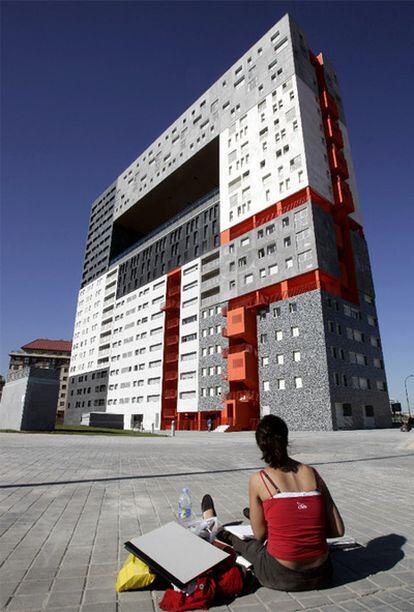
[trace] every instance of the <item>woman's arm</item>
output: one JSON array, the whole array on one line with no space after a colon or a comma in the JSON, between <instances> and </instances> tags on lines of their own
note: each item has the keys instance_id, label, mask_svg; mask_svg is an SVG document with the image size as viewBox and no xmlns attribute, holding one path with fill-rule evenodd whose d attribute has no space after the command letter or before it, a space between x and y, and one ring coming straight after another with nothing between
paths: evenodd
<instances>
[{"instance_id":1,"label":"woman's arm","mask_svg":"<svg viewBox=\"0 0 414 612\"><path fill-rule=\"evenodd\" d=\"M326 521L326 537L330 538L341 537L344 535L345 530L343 520L341 516L326 484L319 476L319 483L322 495L323 495L325 505Z\"/></svg>"},{"instance_id":2,"label":"woman's arm","mask_svg":"<svg viewBox=\"0 0 414 612\"><path fill-rule=\"evenodd\" d=\"M265 540L267 536L267 528L263 511L262 502L258 494L257 487L257 480L258 474L254 474L249 481L249 493L250 515L250 520L254 536L258 540Z\"/></svg>"}]
</instances>

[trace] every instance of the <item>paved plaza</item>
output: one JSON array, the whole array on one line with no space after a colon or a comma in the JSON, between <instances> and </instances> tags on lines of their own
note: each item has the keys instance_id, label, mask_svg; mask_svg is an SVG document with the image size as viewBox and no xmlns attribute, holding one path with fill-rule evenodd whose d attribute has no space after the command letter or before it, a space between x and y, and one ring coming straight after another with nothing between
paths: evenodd
<instances>
[{"instance_id":1,"label":"paved plaza","mask_svg":"<svg viewBox=\"0 0 414 612\"><path fill-rule=\"evenodd\" d=\"M203 494L209 491L215 500L220 519L228 521L242 518L241 511L247 504L247 482L250 474L262 464L252 433L178 432L176 437L145 438L34 434L0 434L0 608L6 610L38 610L146 612L156 610L162 593L150 591L116 594L114 588L117 571L126 557L123 542L173 519L181 486L189 485L196 511ZM214 609L235 611L340 610L414 610L414 494L413 490L414 432L406 434L394 430L292 434L291 453L297 458L315 465L327 481L346 523L346 535L355 538L364 548L334 552L335 586L327 590L292 594L261 588L253 594L237 599L229 606Z\"/></svg>"}]
</instances>

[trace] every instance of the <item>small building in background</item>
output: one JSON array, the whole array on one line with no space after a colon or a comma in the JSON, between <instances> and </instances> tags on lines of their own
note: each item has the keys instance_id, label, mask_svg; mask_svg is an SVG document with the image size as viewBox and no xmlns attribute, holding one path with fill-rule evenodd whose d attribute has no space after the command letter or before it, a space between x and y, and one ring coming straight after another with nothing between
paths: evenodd
<instances>
[{"instance_id":1,"label":"small building in background","mask_svg":"<svg viewBox=\"0 0 414 612\"><path fill-rule=\"evenodd\" d=\"M1 401L3 390L4 387L6 382L4 377L1 374L0 376L0 401Z\"/></svg>"},{"instance_id":2,"label":"small building in background","mask_svg":"<svg viewBox=\"0 0 414 612\"><path fill-rule=\"evenodd\" d=\"M59 369L54 368L26 367L9 372L0 405L0 429L31 431L54 431L56 416L56 407L59 395L60 379Z\"/></svg>"},{"instance_id":3,"label":"small building in background","mask_svg":"<svg viewBox=\"0 0 414 612\"><path fill-rule=\"evenodd\" d=\"M63 422L64 415L67 402L68 372L71 354L72 345L72 341L61 340L37 339L22 346L20 350L10 352L10 361L8 379L15 373L26 368L35 368L57 370L59 373L59 392L56 407L56 422Z\"/></svg>"}]
</instances>

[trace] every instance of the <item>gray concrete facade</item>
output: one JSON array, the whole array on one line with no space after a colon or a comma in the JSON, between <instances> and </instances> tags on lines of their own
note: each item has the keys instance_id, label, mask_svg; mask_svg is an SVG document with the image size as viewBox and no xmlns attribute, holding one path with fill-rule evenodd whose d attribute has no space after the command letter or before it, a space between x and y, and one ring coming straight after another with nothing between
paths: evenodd
<instances>
[{"instance_id":1,"label":"gray concrete facade","mask_svg":"<svg viewBox=\"0 0 414 612\"><path fill-rule=\"evenodd\" d=\"M3 390L3 394L0 404L0 428L33 431L50 431L54 429L56 418L56 407L59 394L59 370L30 367L16 372L11 375Z\"/></svg>"}]
</instances>

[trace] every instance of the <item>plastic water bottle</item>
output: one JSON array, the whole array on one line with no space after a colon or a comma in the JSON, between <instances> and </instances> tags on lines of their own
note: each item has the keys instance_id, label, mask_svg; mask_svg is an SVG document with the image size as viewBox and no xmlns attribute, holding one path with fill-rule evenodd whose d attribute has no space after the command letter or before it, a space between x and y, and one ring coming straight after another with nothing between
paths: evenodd
<instances>
[{"instance_id":1,"label":"plastic water bottle","mask_svg":"<svg viewBox=\"0 0 414 612\"><path fill-rule=\"evenodd\" d=\"M178 517L181 522L188 521L191 517L191 507L192 505L189 488L185 486L182 490L178 499Z\"/></svg>"}]
</instances>

